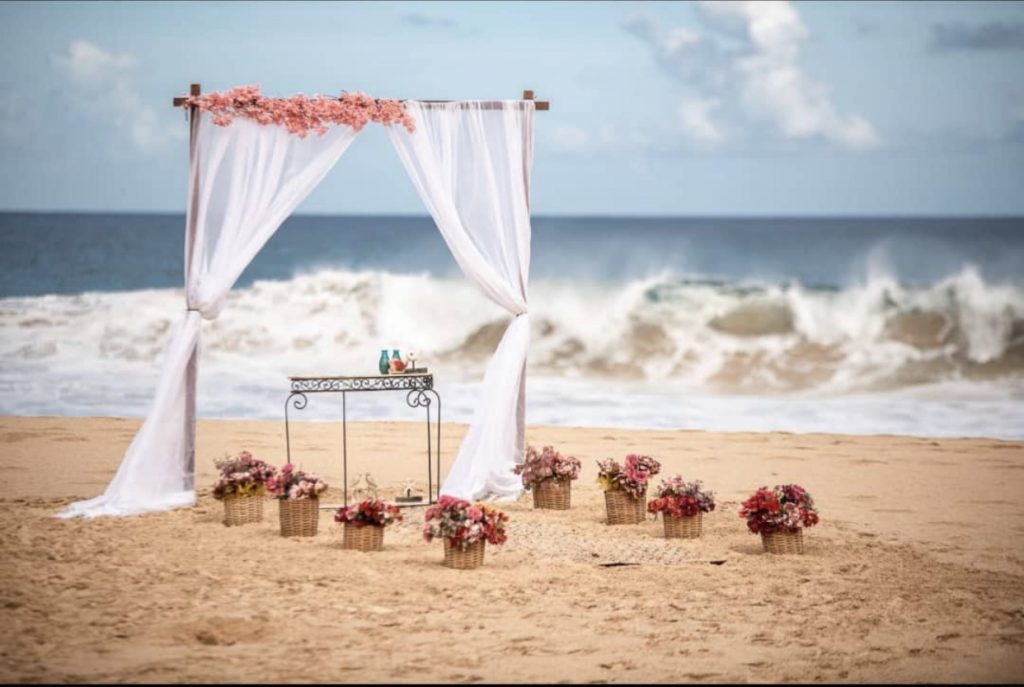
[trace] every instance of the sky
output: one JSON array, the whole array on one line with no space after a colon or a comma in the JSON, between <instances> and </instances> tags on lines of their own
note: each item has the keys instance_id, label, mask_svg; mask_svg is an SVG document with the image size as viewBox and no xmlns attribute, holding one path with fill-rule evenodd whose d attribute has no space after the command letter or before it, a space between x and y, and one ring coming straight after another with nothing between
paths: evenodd
<instances>
[{"instance_id":1,"label":"sky","mask_svg":"<svg viewBox=\"0 0 1024 687\"><path fill-rule=\"evenodd\" d=\"M1024 3L830 2L250 2L0 3L0 210L183 212L186 198L187 124L170 100L198 81L205 92L255 83L274 96L362 91L378 97L438 99L506 99L532 88L552 109L537 113L532 209L536 215L1024 215ZM368 126L299 211L309 213L426 214L383 131Z\"/></svg>"}]
</instances>

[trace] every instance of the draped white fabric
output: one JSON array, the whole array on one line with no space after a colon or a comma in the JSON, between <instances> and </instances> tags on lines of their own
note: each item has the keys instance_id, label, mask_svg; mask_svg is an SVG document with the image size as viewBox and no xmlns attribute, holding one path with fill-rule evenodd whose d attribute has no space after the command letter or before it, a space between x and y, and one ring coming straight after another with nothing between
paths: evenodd
<instances>
[{"instance_id":1,"label":"draped white fabric","mask_svg":"<svg viewBox=\"0 0 1024 687\"><path fill-rule=\"evenodd\" d=\"M527 287L530 257L529 179L532 164L534 103L527 101L430 103L407 101L405 106L417 124L414 134L395 126L389 126L390 137L406 169L461 269L487 296L514 316L487 368L482 390L470 427L440 492L467 499L510 498L521 493L521 483L511 470L522 460L524 437L525 368L530 335L527 308Z\"/></svg>"},{"instance_id":2,"label":"draped white fabric","mask_svg":"<svg viewBox=\"0 0 1024 687\"><path fill-rule=\"evenodd\" d=\"M191 505L196 501L191 475L186 468L187 418L185 391L187 365L199 345L201 318L216 319L232 285L279 226L323 179L355 138L357 132L346 126L332 126L323 137L311 135L303 140L279 126L263 126L241 118L224 127L213 124L208 115L200 114L196 136L190 188L188 220L194 238L191 255L186 245L186 312L171 333L154 402L141 429L131 443L114 478L100 497L71 504L61 517L140 514Z\"/></svg>"}]
</instances>

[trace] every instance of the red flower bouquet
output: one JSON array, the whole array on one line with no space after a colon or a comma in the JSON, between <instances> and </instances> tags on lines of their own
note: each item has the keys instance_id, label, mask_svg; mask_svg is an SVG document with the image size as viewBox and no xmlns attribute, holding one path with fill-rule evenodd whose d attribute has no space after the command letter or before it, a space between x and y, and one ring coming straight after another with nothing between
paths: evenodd
<instances>
[{"instance_id":1,"label":"red flower bouquet","mask_svg":"<svg viewBox=\"0 0 1024 687\"><path fill-rule=\"evenodd\" d=\"M504 528L509 516L483 503L473 503L443 494L436 504L427 509L423 531L424 541L431 542L435 538L443 538L445 546L445 566L457 568L475 568L482 564L485 541L499 546L508 539Z\"/></svg>"},{"instance_id":2,"label":"red flower bouquet","mask_svg":"<svg viewBox=\"0 0 1024 687\"><path fill-rule=\"evenodd\" d=\"M820 520L812 498L808 492L799 485L789 484L777 485L771 489L762 486L749 498L743 502L739 515L746 519L748 528L752 533L772 533L785 530L792 532L816 525Z\"/></svg>"},{"instance_id":3,"label":"red flower bouquet","mask_svg":"<svg viewBox=\"0 0 1024 687\"><path fill-rule=\"evenodd\" d=\"M365 551L382 551L384 528L393 523L402 521L402 514L398 507L377 498L363 500L354 506L342 507L337 510L334 517L335 521L344 525L343 548Z\"/></svg>"},{"instance_id":4,"label":"red flower bouquet","mask_svg":"<svg viewBox=\"0 0 1024 687\"><path fill-rule=\"evenodd\" d=\"M683 480L682 476L676 474L662 481L659 487L657 497L648 504L648 511L652 513L662 513L666 538L698 538L702 531L702 514L714 510L715 504L713 493L702 488L702 484L699 480L688 483Z\"/></svg>"},{"instance_id":5,"label":"red flower bouquet","mask_svg":"<svg viewBox=\"0 0 1024 687\"><path fill-rule=\"evenodd\" d=\"M749 532L761 535L764 549L770 553L803 553L803 530L819 523L819 517L813 500L810 495L803 487L794 484L777 485L771 489L762 486L749 498L743 502L739 515L746 519Z\"/></svg>"},{"instance_id":6,"label":"red flower bouquet","mask_svg":"<svg viewBox=\"0 0 1024 687\"><path fill-rule=\"evenodd\" d=\"M657 497L648 503L648 511L652 513L663 513L667 516L678 518L695 516L701 513L714 511L715 507L714 494L710 491L705 491L700 480L686 483L681 476L676 474L662 481L659 487Z\"/></svg>"},{"instance_id":7,"label":"red flower bouquet","mask_svg":"<svg viewBox=\"0 0 1024 687\"><path fill-rule=\"evenodd\" d=\"M382 528L396 522L401 522L403 518L400 508L377 498L364 500L354 506L340 507L336 512L334 518L336 522L359 527L373 526Z\"/></svg>"}]
</instances>

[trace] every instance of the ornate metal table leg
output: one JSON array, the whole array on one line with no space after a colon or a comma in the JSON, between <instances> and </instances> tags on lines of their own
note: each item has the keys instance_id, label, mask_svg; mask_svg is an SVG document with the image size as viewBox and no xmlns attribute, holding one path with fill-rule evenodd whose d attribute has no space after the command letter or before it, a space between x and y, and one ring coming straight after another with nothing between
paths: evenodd
<instances>
[{"instance_id":1,"label":"ornate metal table leg","mask_svg":"<svg viewBox=\"0 0 1024 687\"><path fill-rule=\"evenodd\" d=\"M289 411L289 405L293 405L295 409L300 410L304 409L308 403L308 399L305 393L301 392L293 392L287 398L284 405L286 426L286 462L291 465L290 452Z\"/></svg>"},{"instance_id":2,"label":"ornate metal table leg","mask_svg":"<svg viewBox=\"0 0 1024 687\"><path fill-rule=\"evenodd\" d=\"M441 400L438 392L434 389L427 390L434 395L437 403L437 411L436 415L437 427L437 439L436 443L437 451L436 471L437 479L437 496L439 499L441 483ZM428 501L434 502L433 497L428 493ZM428 445L429 443L429 415L428 417Z\"/></svg>"},{"instance_id":3,"label":"ornate metal table leg","mask_svg":"<svg viewBox=\"0 0 1024 687\"><path fill-rule=\"evenodd\" d=\"M347 487L348 483L347 472L347 394L343 390L342 394L343 408L343 490L344 506L348 507L347 494Z\"/></svg>"},{"instance_id":4,"label":"ornate metal table leg","mask_svg":"<svg viewBox=\"0 0 1024 687\"><path fill-rule=\"evenodd\" d=\"M406 400L408 405L413 408L422 407L426 410L427 453L428 463L427 467L428 479L428 487L427 500L430 504L434 503L434 486L433 481L434 473L430 410L433 401L427 394L431 391L438 400L438 465L437 469L438 483L438 490L440 486L440 406L438 394L431 389L415 389L408 392Z\"/></svg>"}]
</instances>

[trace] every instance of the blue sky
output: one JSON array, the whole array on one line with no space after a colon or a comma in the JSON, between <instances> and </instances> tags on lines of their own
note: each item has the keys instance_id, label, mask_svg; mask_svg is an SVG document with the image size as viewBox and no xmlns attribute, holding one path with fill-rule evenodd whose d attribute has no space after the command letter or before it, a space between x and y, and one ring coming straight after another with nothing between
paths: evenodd
<instances>
[{"instance_id":1,"label":"blue sky","mask_svg":"<svg viewBox=\"0 0 1024 687\"><path fill-rule=\"evenodd\" d=\"M257 82L270 95L364 90L375 96L405 98L511 98L530 88L552 103L552 111L538 114L532 207L535 214L702 215L801 214L1024 214L1024 3L835 2L755 3L594 2L34 3L0 3L0 209L183 211L185 198L186 123L169 101L197 80L209 91ZM423 208L383 133L369 126L301 210L308 212L424 214Z\"/></svg>"}]
</instances>

